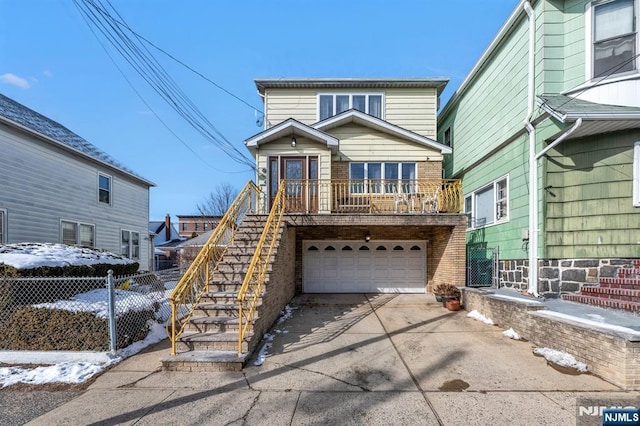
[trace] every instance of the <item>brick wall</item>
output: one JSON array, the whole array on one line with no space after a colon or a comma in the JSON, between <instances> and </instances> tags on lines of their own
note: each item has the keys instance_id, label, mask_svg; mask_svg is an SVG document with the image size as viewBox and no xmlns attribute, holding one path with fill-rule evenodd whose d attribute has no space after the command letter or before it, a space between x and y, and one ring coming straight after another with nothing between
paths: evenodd
<instances>
[{"instance_id":1,"label":"brick wall","mask_svg":"<svg viewBox=\"0 0 640 426\"><path fill-rule=\"evenodd\" d=\"M626 390L640 390L640 342L637 338L623 333L605 329L597 329L587 324L568 319L555 317L544 309L544 305L540 303L501 298L481 290L465 288L462 293L462 302L467 311L476 310L494 321L496 325L503 329L512 328L523 337L539 347L546 347L566 352L572 355L579 361L587 364L589 371Z\"/></svg>"},{"instance_id":2,"label":"brick wall","mask_svg":"<svg viewBox=\"0 0 640 426\"><path fill-rule=\"evenodd\" d=\"M563 293L577 293L584 285L598 285L600 278L615 278L618 268L633 268L633 259L546 259L539 262L540 267L538 279L539 285L539 292L547 297L559 295ZM528 289L528 260L500 260L500 269L501 286L518 290Z\"/></svg>"}]
</instances>

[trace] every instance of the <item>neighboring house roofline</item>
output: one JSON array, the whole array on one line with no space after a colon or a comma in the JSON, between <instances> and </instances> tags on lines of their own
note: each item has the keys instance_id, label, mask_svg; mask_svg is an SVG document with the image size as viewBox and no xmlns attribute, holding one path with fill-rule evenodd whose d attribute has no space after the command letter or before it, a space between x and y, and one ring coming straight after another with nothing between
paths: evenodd
<instances>
[{"instance_id":1,"label":"neighboring house roofline","mask_svg":"<svg viewBox=\"0 0 640 426\"><path fill-rule=\"evenodd\" d=\"M138 175L124 166L89 142L79 136L62 125L17 102L12 99L0 94L0 122L34 136L53 144L69 152L73 153L111 169L119 172L149 187L155 187L156 184ZM74 139L74 142L81 144L82 147L90 151L84 151L44 133L28 125L30 123L29 118L36 120L41 120L47 125L51 126L51 132L59 133ZM26 113L30 114L32 117L23 117L25 122L21 123L11 118L5 116L5 111L2 105L10 102L12 107L21 109Z\"/></svg>"},{"instance_id":2,"label":"neighboring house roofline","mask_svg":"<svg viewBox=\"0 0 640 426\"><path fill-rule=\"evenodd\" d=\"M255 79L254 81L260 95L265 95L265 89L274 88L295 88L318 89L371 89L394 88L436 88L438 97L449 82L449 78L266 78L264 79Z\"/></svg>"},{"instance_id":3,"label":"neighboring house roofline","mask_svg":"<svg viewBox=\"0 0 640 426\"><path fill-rule=\"evenodd\" d=\"M218 215L209 215L197 214L194 214L190 215L176 215L176 217L181 218L196 218L200 219L204 218L208 219L212 219L217 218L215 219L220 219L224 216Z\"/></svg>"},{"instance_id":4,"label":"neighboring house roofline","mask_svg":"<svg viewBox=\"0 0 640 426\"><path fill-rule=\"evenodd\" d=\"M582 120L581 126L571 133L568 139L575 139L588 136L616 131L640 128L640 107L634 107L602 104L596 103L558 94L544 94L536 97L537 103L543 111L561 123L572 123L578 120ZM552 141L558 138L566 129L564 128L546 140Z\"/></svg>"},{"instance_id":5,"label":"neighboring house roofline","mask_svg":"<svg viewBox=\"0 0 640 426\"><path fill-rule=\"evenodd\" d=\"M442 116L448 113L452 106L471 84L482 70L484 66L491 56L507 37L511 32L516 23L522 18L526 17L526 13L523 6L526 0L521 0L514 9L509 16L489 45L484 51L476 63L457 89L450 98L442 110L439 115ZM530 0L529 2L532 6L539 0Z\"/></svg>"},{"instance_id":6,"label":"neighboring house roofline","mask_svg":"<svg viewBox=\"0 0 640 426\"><path fill-rule=\"evenodd\" d=\"M350 109L341 113L328 118L312 125L313 128L325 130L341 126L348 123L355 123L361 125L391 134L402 137L416 143L439 150L441 154L448 154L452 153L452 149L445 145L441 144L434 140L403 128L378 118L354 109Z\"/></svg>"},{"instance_id":7,"label":"neighboring house roofline","mask_svg":"<svg viewBox=\"0 0 640 426\"><path fill-rule=\"evenodd\" d=\"M309 138L317 141L326 143L327 147L335 151L339 145L339 140L323 131L307 125L292 118L290 118L264 131L259 133L244 141L245 146L250 150L255 150L261 145L286 136L303 135Z\"/></svg>"}]
</instances>

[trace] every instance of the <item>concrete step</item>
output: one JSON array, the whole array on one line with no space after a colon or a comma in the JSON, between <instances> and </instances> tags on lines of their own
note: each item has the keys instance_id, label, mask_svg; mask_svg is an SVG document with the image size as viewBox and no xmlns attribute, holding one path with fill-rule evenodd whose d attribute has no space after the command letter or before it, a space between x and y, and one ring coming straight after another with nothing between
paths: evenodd
<instances>
[{"instance_id":1,"label":"concrete step","mask_svg":"<svg viewBox=\"0 0 640 426\"><path fill-rule=\"evenodd\" d=\"M236 303L238 291L211 291L203 294L200 300L201 303Z\"/></svg>"},{"instance_id":2,"label":"concrete step","mask_svg":"<svg viewBox=\"0 0 640 426\"><path fill-rule=\"evenodd\" d=\"M567 294L562 296L563 301L564 300L587 304L595 306L605 307L633 312L640 312L640 303L613 299L608 299L597 297L582 295L571 295Z\"/></svg>"},{"instance_id":3,"label":"concrete step","mask_svg":"<svg viewBox=\"0 0 640 426\"><path fill-rule=\"evenodd\" d=\"M237 316L238 307L237 303L225 303L203 302L201 301L198 305L194 310L194 317L230 317Z\"/></svg>"},{"instance_id":4,"label":"concrete step","mask_svg":"<svg viewBox=\"0 0 640 426\"><path fill-rule=\"evenodd\" d=\"M233 315L210 317L204 316L192 317L185 327L185 332L194 333L217 333L238 332L239 328L239 321L237 311ZM254 317L254 321L258 319L258 313L256 312Z\"/></svg>"},{"instance_id":5,"label":"concrete step","mask_svg":"<svg viewBox=\"0 0 640 426\"><path fill-rule=\"evenodd\" d=\"M162 365L164 371L199 372L240 371L248 358L248 354L245 353L238 355L237 351L192 351L181 353L174 356L168 356L161 359Z\"/></svg>"},{"instance_id":6,"label":"concrete step","mask_svg":"<svg viewBox=\"0 0 640 426\"><path fill-rule=\"evenodd\" d=\"M237 351L238 347L238 333L184 333L180 337L176 348L179 353L190 351ZM242 352L247 352L248 348L248 341L252 335L247 335L243 342Z\"/></svg>"},{"instance_id":7,"label":"concrete step","mask_svg":"<svg viewBox=\"0 0 640 426\"><path fill-rule=\"evenodd\" d=\"M608 299L615 299L620 300L640 303L640 289L615 288L594 286L584 286L581 290L582 295L597 297Z\"/></svg>"}]
</instances>

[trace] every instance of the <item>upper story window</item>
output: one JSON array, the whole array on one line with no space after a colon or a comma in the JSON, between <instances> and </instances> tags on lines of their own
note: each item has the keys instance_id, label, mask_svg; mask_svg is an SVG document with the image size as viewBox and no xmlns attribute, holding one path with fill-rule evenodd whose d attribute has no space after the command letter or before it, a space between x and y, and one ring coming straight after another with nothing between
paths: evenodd
<instances>
[{"instance_id":1,"label":"upper story window","mask_svg":"<svg viewBox=\"0 0 640 426\"><path fill-rule=\"evenodd\" d=\"M98 181L98 198L101 203L111 204L111 177L103 174L99 174Z\"/></svg>"},{"instance_id":2,"label":"upper story window","mask_svg":"<svg viewBox=\"0 0 640 426\"><path fill-rule=\"evenodd\" d=\"M93 248L95 245L95 226L91 224L87 224L76 222L63 220L61 223L61 227L62 243L68 245L76 245Z\"/></svg>"},{"instance_id":3,"label":"upper story window","mask_svg":"<svg viewBox=\"0 0 640 426\"><path fill-rule=\"evenodd\" d=\"M471 220L467 227L474 229L501 222L508 220L508 177L503 177L480 189L473 192L465 197L464 209L464 213L470 216Z\"/></svg>"},{"instance_id":4,"label":"upper story window","mask_svg":"<svg viewBox=\"0 0 640 426\"><path fill-rule=\"evenodd\" d=\"M452 132L451 127L449 127L444 131L443 138L444 139L443 141L444 145L451 147L452 145Z\"/></svg>"},{"instance_id":5,"label":"upper story window","mask_svg":"<svg viewBox=\"0 0 640 426\"><path fill-rule=\"evenodd\" d=\"M355 162L350 164L351 193L391 193L410 192L417 175L416 163L382 162Z\"/></svg>"},{"instance_id":6,"label":"upper story window","mask_svg":"<svg viewBox=\"0 0 640 426\"><path fill-rule=\"evenodd\" d=\"M319 120L323 120L350 109L355 109L376 117L382 119L383 117L383 94L361 94L363 93L349 94L321 94L318 96L319 112Z\"/></svg>"},{"instance_id":7,"label":"upper story window","mask_svg":"<svg viewBox=\"0 0 640 426\"><path fill-rule=\"evenodd\" d=\"M588 64L591 68L591 78L600 78L637 70L637 55L638 37L636 30L636 9L635 0L611 0L592 3L587 11L587 20L592 26L590 39L593 46L588 50L592 57ZM591 13L591 19L589 19L589 13Z\"/></svg>"}]
</instances>

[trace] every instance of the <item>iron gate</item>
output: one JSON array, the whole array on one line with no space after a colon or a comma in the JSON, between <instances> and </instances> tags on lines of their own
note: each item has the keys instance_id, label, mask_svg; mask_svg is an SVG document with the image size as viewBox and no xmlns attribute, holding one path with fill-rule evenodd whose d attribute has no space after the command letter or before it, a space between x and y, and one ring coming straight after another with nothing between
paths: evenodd
<instances>
[{"instance_id":1,"label":"iron gate","mask_svg":"<svg viewBox=\"0 0 640 426\"><path fill-rule=\"evenodd\" d=\"M469 287L491 287L498 288L500 283L499 264L499 250L497 247L493 248L481 247L467 247L467 270L466 285Z\"/></svg>"}]
</instances>

